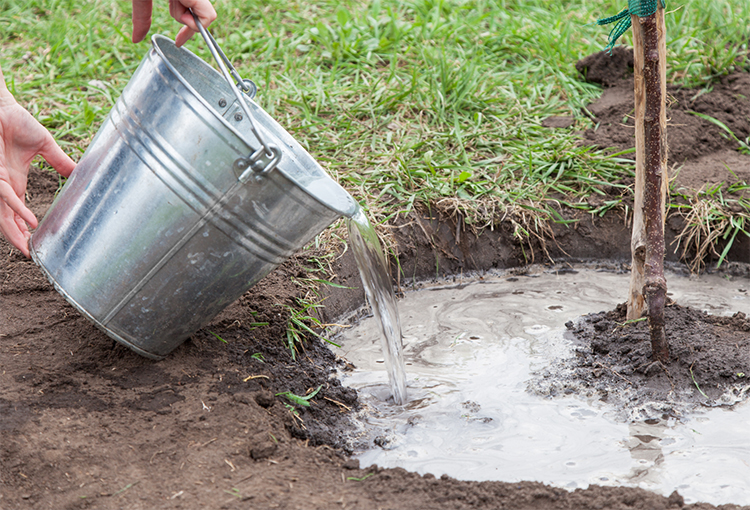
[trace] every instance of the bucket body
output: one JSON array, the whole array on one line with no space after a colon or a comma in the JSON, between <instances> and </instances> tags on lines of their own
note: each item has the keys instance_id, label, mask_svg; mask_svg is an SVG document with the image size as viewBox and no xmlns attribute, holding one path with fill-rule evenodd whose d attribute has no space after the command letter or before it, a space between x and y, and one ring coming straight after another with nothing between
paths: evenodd
<instances>
[{"instance_id":1,"label":"bucket body","mask_svg":"<svg viewBox=\"0 0 750 510\"><path fill-rule=\"evenodd\" d=\"M280 152L273 169L247 170L247 157L262 147L250 132L248 120L234 98L229 84L210 66L186 49L178 48L167 38L155 36L150 49L31 239L31 254L58 291L74 306L110 336L143 355L158 359L167 354L340 216L350 216L357 207L353 199L321 169L312 157L258 105L248 100L257 128Z\"/></svg>"}]
</instances>

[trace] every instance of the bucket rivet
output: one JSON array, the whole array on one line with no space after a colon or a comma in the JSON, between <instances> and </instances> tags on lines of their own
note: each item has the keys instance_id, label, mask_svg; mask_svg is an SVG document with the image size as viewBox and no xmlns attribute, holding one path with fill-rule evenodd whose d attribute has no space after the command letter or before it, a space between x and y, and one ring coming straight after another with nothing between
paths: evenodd
<instances>
[{"instance_id":1,"label":"bucket rivet","mask_svg":"<svg viewBox=\"0 0 750 510\"><path fill-rule=\"evenodd\" d=\"M220 107L224 108L227 104L226 100L223 98L221 98L218 103Z\"/></svg>"},{"instance_id":2,"label":"bucket rivet","mask_svg":"<svg viewBox=\"0 0 750 510\"><path fill-rule=\"evenodd\" d=\"M235 161L234 165L237 170L242 171L246 169L249 165L249 163L246 159L242 158L239 158L239 159Z\"/></svg>"},{"instance_id":3,"label":"bucket rivet","mask_svg":"<svg viewBox=\"0 0 750 510\"><path fill-rule=\"evenodd\" d=\"M243 117L241 113L236 113L234 117L236 121L242 121L243 119Z\"/></svg>"}]
</instances>

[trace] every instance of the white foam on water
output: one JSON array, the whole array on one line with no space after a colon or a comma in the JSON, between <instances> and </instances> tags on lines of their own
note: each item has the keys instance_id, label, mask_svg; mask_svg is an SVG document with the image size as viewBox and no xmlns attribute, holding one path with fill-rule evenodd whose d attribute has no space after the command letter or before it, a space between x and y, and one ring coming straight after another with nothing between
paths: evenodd
<instances>
[{"instance_id":1,"label":"white foam on water","mask_svg":"<svg viewBox=\"0 0 750 510\"><path fill-rule=\"evenodd\" d=\"M363 428L372 433L378 446L357 453L363 466L400 467L423 474L446 475L462 480L537 481L570 489L586 487L590 484L641 487L667 496L677 489L687 502L750 504L750 405L713 409L677 420L670 417L652 425L644 422L626 423L615 419L616 410L602 401L587 401L576 396L548 399L526 392L527 382L539 371L572 354L572 342L565 337L565 322L587 313L610 310L626 298L629 275L581 269L575 274L540 273L530 276L485 278L481 281L410 292L399 302L410 401L402 407L383 402L390 392L376 323L370 317L336 339L343 346L335 351L357 367L355 371L342 374L343 383L357 389L367 411L362 413ZM718 276L685 277L668 274L669 293L678 303L717 314L750 313L747 279L728 281Z\"/></svg>"}]
</instances>

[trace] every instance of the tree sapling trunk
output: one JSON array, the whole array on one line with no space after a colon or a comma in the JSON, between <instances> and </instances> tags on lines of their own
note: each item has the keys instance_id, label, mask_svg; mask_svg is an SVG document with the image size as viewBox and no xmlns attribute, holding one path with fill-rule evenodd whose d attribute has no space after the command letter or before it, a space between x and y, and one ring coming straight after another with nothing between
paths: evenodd
<instances>
[{"instance_id":1,"label":"tree sapling trunk","mask_svg":"<svg viewBox=\"0 0 750 510\"><path fill-rule=\"evenodd\" d=\"M667 171L666 118L665 98L666 94L666 53L664 11L660 6L654 14L642 17L632 15L634 55L636 137L636 176L633 230L631 242L632 258L632 268L627 319L638 319L647 310L654 359L666 363L669 359L669 351L665 331L664 313L667 287L663 264L665 249L664 234L665 204L668 181Z\"/></svg>"}]
</instances>

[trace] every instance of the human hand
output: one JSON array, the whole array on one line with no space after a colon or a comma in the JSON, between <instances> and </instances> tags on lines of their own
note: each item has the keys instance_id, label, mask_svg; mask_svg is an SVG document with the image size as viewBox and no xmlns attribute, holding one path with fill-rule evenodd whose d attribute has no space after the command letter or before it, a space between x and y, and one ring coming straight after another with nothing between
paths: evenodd
<instances>
[{"instance_id":1,"label":"human hand","mask_svg":"<svg viewBox=\"0 0 750 510\"><path fill-rule=\"evenodd\" d=\"M185 25L178 33L175 40L176 46L180 47L195 33L199 31L191 13L188 9L192 10L198 17L202 25L206 27L216 19L217 14L209 0L169 0L170 15L176 20ZM133 43L137 43L143 40L148 33L151 24L152 8L152 0L132 0Z\"/></svg>"},{"instance_id":2,"label":"human hand","mask_svg":"<svg viewBox=\"0 0 750 510\"><path fill-rule=\"evenodd\" d=\"M23 252L25 256L30 256L28 242L30 234L28 226L35 228L38 224L36 217L25 205L25 195L30 164L34 157L39 154L62 175L68 177L77 164L62 151L48 131L27 111L17 103L6 87L2 72L0 69L0 231L11 244Z\"/></svg>"}]
</instances>

